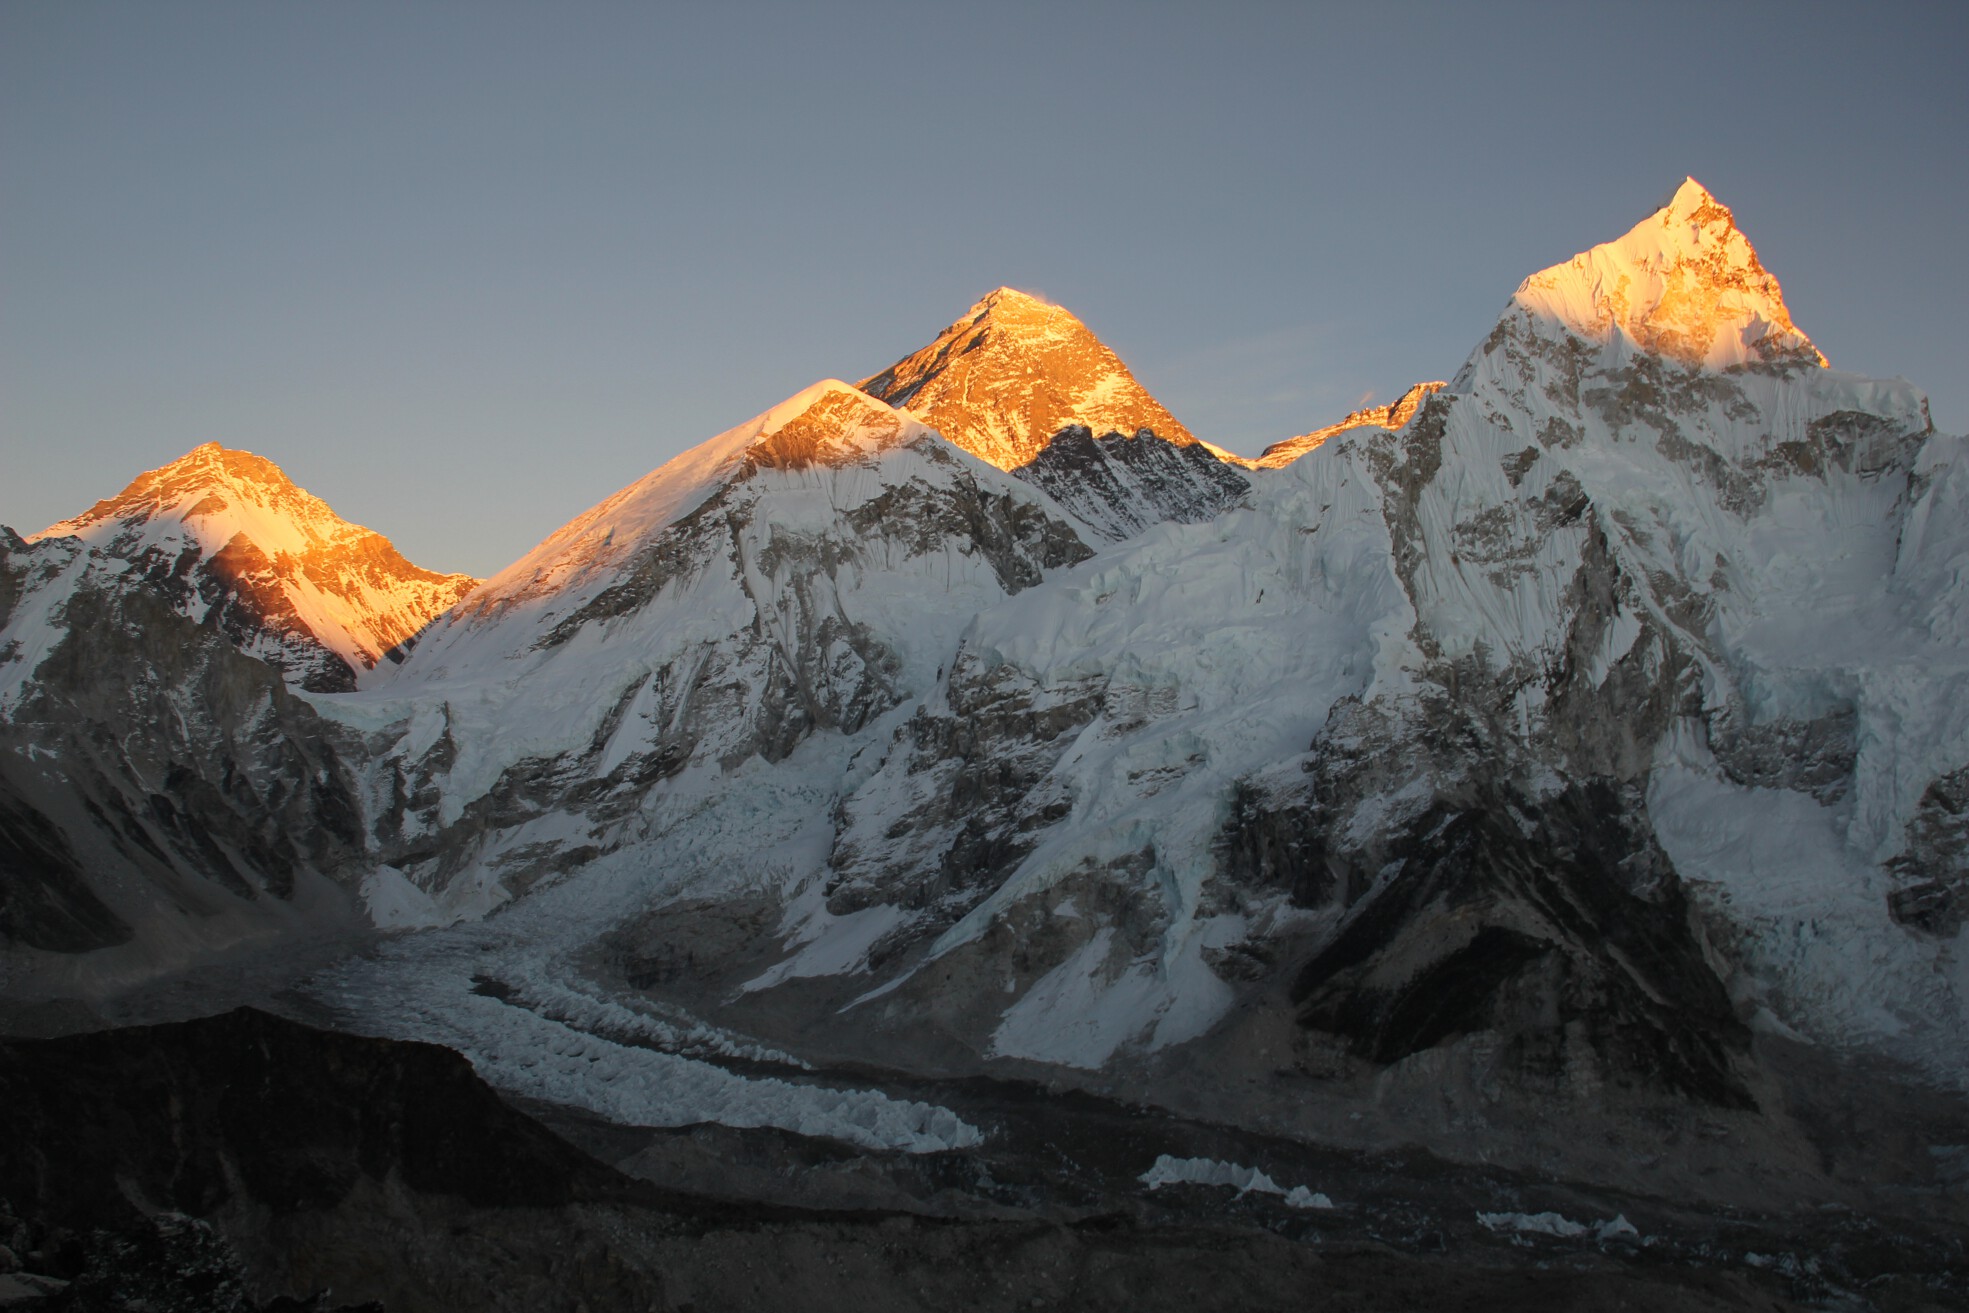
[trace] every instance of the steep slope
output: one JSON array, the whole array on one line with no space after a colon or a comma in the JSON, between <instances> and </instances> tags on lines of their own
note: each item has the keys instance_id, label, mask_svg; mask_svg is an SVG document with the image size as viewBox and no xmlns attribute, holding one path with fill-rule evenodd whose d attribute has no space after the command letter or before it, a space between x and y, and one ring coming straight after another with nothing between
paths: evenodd
<instances>
[{"instance_id":1,"label":"steep slope","mask_svg":"<svg viewBox=\"0 0 1969 1313\"><path fill-rule=\"evenodd\" d=\"M1650 216L1617 241L1596 246L1563 265L1537 273L1520 284L1500 331L1515 319L1558 331L1621 356L1643 351L1686 366L1718 370L1756 366L1826 365L1825 359L1791 321L1777 281L1763 266L1729 211L1692 178L1686 178Z\"/></svg>"},{"instance_id":2,"label":"steep slope","mask_svg":"<svg viewBox=\"0 0 1969 1313\"><path fill-rule=\"evenodd\" d=\"M1143 389L1115 354L1069 311L1007 287L985 297L929 344L859 385L869 394L910 410L956 445L1041 487L1102 538L1117 542L1163 520L1197 522L1212 517L1245 491L1249 482L1192 435Z\"/></svg>"},{"instance_id":3,"label":"steep slope","mask_svg":"<svg viewBox=\"0 0 1969 1313\"><path fill-rule=\"evenodd\" d=\"M182 615L176 579L159 579L70 536L29 543L0 528L0 872L0 972L14 994L89 993L143 978L241 943L289 932L316 938L347 928L366 859L360 807L347 759L363 746L320 718L273 666L237 651L226 634Z\"/></svg>"},{"instance_id":4,"label":"steep slope","mask_svg":"<svg viewBox=\"0 0 1969 1313\"><path fill-rule=\"evenodd\" d=\"M1097 437L1086 426L1074 425L1059 432L1031 461L1014 471L1018 477L1042 489L1102 539L1114 543L1130 538L1160 522L1199 523L1216 517L1248 491L1250 482L1201 443L1178 445L1145 433L1128 437L1116 432Z\"/></svg>"},{"instance_id":5,"label":"steep slope","mask_svg":"<svg viewBox=\"0 0 1969 1313\"><path fill-rule=\"evenodd\" d=\"M1397 430L1409 422L1426 399L1446 386L1444 382L1422 382L1412 386L1393 402L1384 406L1370 406L1352 412L1339 421L1268 446L1259 457L1246 463L1251 468L1277 468L1288 464L1334 437L1351 429L1366 427Z\"/></svg>"},{"instance_id":6,"label":"steep slope","mask_svg":"<svg viewBox=\"0 0 1969 1313\"><path fill-rule=\"evenodd\" d=\"M355 725L399 724L400 741L375 783L379 827L402 852L388 881L406 899L441 892L457 907L478 907L628 842L650 789L694 766L717 775L754 760L777 764L820 730L853 735L935 680L962 626L981 606L1040 581L1045 571L1085 557L1089 551L1044 496L956 450L914 418L837 381L825 381L670 462L572 522L481 588L434 627L379 695L334 710ZM518 831L549 814L551 836ZM520 845L489 870L479 859ZM476 871L468 887L454 887L454 874Z\"/></svg>"},{"instance_id":7,"label":"steep slope","mask_svg":"<svg viewBox=\"0 0 1969 1313\"><path fill-rule=\"evenodd\" d=\"M180 613L217 627L241 650L279 666L293 686L319 692L347 690L390 649L410 638L477 584L470 576L437 574L412 565L381 535L339 519L327 505L294 485L277 466L259 456L207 443L168 465L141 475L115 497L29 537L30 542L74 536L171 592Z\"/></svg>"},{"instance_id":8,"label":"steep slope","mask_svg":"<svg viewBox=\"0 0 1969 1313\"><path fill-rule=\"evenodd\" d=\"M1780 292L1722 206L1691 181L1628 235L1527 280L1457 380L1401 432L1348 441L1376 468L1397 572L1415 613L1412 687L1337 705L1298 783L1274 773L1265 784L1292 803L1246 811L1239 829L1278 835L1277 872L1370 893L1347 923L1348 951L1316 957L1295 986L1308 1025L1339 1032L1353 1052L1391 1056L1384 1037L1416 990L1456 979L1474 1013L1449 1027L1481 1034L1557 962L1581 963L1567 926L1607 921L1539 897L1529 942L1522 911L1499 916L1494 887L1438 885L1451 820L1525 834L1553 870L1596 848L1609 899L1638 899L1676 923L1685 897L1741 1009L1831 1044L1878 1046L1957 1080L1969 982L1941 941L1895 921L1905 836L1969 751L1953 696L1965 653L1908 618L1899 583L1909 569L1905 525L1934 521L1936 438L1913 388L1833 373L1790 322ZM1585 791L1607 832L1546 838L1541 816ZM1558 1016L1584 996L1605 1020L1605 990L1573 981L1557 987ZM1929 575L1942 589L1920 605L1951 614L1959 584ZM1950 889L1947 876L1924 875L1924 889ZM1657 980L1641 996L1672 996Z\"/></svg>"}]
</instances>

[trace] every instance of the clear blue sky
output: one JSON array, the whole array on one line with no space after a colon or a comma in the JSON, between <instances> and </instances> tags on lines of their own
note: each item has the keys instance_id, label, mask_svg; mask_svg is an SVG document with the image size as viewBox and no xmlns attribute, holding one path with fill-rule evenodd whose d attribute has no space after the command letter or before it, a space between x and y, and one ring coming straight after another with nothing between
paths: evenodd
<instances>
[{"instance_id":1,"label":"clear blue sky","mask_svg":"<svg viewBox=\"0 0 1969 1313\"><path fill-rule=\"evenodd\" d=\"M857 379L917 347L999 283L1041 292L1076 311L1197 434L1246 452L1458 367L1522 276L1626 230L1687 173L1718 193L1783 283L1795 318L1840 369L1908 377L1929 391L1940 427L1969 429L1969 89L1969 4L1345 4L858 4L20 3L0 5L0 521L31 532L209 439L255 451L426 566L492 573L584 507L686 448L826 375Z\"/></svg>"}]
</instances>

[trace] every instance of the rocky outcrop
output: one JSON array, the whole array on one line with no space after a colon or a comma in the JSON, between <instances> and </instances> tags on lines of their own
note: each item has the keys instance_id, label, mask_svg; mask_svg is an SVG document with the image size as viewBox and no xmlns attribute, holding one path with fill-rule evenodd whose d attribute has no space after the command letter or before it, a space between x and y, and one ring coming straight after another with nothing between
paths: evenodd
<instances>
[{"instance_id":1,"label":"rocky outcrop","mask_svg":"<svg viewBox=\"0 0 1969 1313\"><path fill-rule=\"evenodd\" d=\"M1427 399L1445 387L1445 383L1437 381L1413 384L1393 402L1382 406L1367 406L1351 412L1339 421L1268 446L1259 457L1247 463L1254 468L1278 468L1289 464L1341 433L1364 427L1398 430L1406 425Z\"/></svg>"},{"instance_id":2,"label":"rocky outcrop","mask_svg":"<svg viewBox=\"0 0 1969 1313\"><path fill-rule=\"evenodd\" d=\"M1907 847L1889 863L1900 884L1888 896L1889 910L1897 923L1939 938L1956 938L1969 914L1969 767L1939 776L1924 789L1907 832Z\"/></svg>"}]
</instances>

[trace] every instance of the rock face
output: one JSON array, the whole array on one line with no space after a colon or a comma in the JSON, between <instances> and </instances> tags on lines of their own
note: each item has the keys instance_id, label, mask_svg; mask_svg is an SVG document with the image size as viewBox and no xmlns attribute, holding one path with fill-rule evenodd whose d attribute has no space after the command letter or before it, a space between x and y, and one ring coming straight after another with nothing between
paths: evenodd
<instances>
[{"instance_id":1,"label":"rock face","mask_svg":"<svg viewBox=\"0 0 1969 1313\"><path fill-rule=\"evenodd\" d=\"M15 986L65 975L61 955L120 946L104 969L136 976L245 939L347 919L348 896L368 865L359 798L343 753L360 747L291 691L280 669L237 650L224 632L183 616L177 589L69 536L30 544L0 529L0 579L7 580L0 633L0 853L6 854L6 892L0 895L0 927Z\"/></svg>"},{"instance_id":2,"label":"rock face","mask_svg":"<svg viewBox=\"0 0 1969 1313\"><path fill-rule=\"evenodd\" d=\"M1384 406L1371 406L1351 412L1341 420L1269 446L1257 459L1248 463L1253 468L1277 468L1289 464L1337 435L1353 429L1367 427L1398 430L1410 421L1427 398L1442 390L1447 385L1442 382L1422 382L1411 386L1396 401Z\"/></svg>"},{"instance_id":3,"label":"rock face","mask_svg":"<svg viewBox=\"0 0 1969 1313\"><path fill-rule=\"evenodd\" d=\"M167 466L141 475L115 497L29 537L29 542L74 536L170 594L179 613L218 629L240 649L282 668L293 686L314 691L346 691L387 652L414 635L478 583L467 575L439 575L412 565L381 535L338 519L327 505L294 485L277 466L261 457L207 443Z\"/></svg>"},{"instance_id":4,"label":"rock face","mask_svg":"<svg viewBox=\"0 0 1969 1313\"><path fill-rule=\"evenodd\" d=\"M1044 491L1105 541L1116 542L1135 536L1158 522L1201 523L1215 518L1249 491L1249 481L1199 443L1179 445L1162 440L1145 429L1130 437L1114 432L1098 438L1084 425L1062 429L1036 457L1013 473Z\"/></svg>"}]
</instances>

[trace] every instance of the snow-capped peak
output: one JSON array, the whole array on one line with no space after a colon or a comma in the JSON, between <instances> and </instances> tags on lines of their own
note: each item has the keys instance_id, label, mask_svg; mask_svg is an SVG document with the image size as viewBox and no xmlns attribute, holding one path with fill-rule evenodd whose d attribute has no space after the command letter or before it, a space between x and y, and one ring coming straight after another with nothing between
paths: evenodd
<instances>
[{"instance_id":1,"label":"snow-capped peak","mask_svg":"<svg viewBox=\"0 0 1969 1313\"><path fill-rule=\"evenodd\" d=\"M1194 444L1194 437L1136 381L1119 358L1067 309L1006 286L985 296L929 344L861 383L863 390L894 405L905 406L955 444L1005 471L1028 465L1062 430L1079 425L1098 437L1115 432L1132 438L1145 429L1178 446Z\"/></svg>"},{"instance_id":2,"label":"snow-capped peak","mask_svg":"<svg viewBox=\"0 0 1969 1313\"><path fill-rule=\"evenodd\" d=\"M76 535L96 545L110 533L108 527L155 519L175 511L181 520L207 517L231 509L224 502L230 493L239 514L253 521L262 546L272 550L303 550L332 536L341 522L325 504L295 486L273 462L246 451L228 450L216 442L206 442L171 463L137 476L116 497L99 501L87 511L28 536L29 541Z\"/></svg>"},{"instance_id":3,"label":"snow-capped peak","mask_svg":"<svg viewBox=\"0 0 1969 1313\"><path fill-rule=\"evenodd\" d=\"M844 466L924 434L924 425L905 413L839 380L825 378L759 414L681 454L569 522L474 593L467 608L474 616L501 612L522 601L559 592L583 580L599 579L730 483L763 468L795 470L811 466Z\"/></svg>"},{"instance_id":4,"label":"snow-capped peak","mask_svg":"<svg viewBox=\"0 0 1969 1313\"><path fill-rule=\"evenodd\" d=\"M1826 364L1807 336L1793 325L1776 278L1765 269L1728 210L1693 178L1686 178L1660 207L1619 239L1595 247L1525 280L1514 295L1506 317L1516 310L1604 347L1618 341L1695 366L1717 369L1754 364Z\"/></svg>"},{"instance_id":5,"label":"snow-capped peak","mask_svg":"<svg viewBox=\"0 0 1969 1313\"><path fill-rule=\"evenodd\" d=\"M115 497L30 536L30 541L72 536L179 591L181 610L201 618L213 615L240 646L279 665L302 687L342 688L394 646L415 634L477 584L471 576L438 574L412 565L380 534L341 519L326 503L297 486L271 460L209 441L167 465L140 475Z\"/></svg>"}]
</instances>

